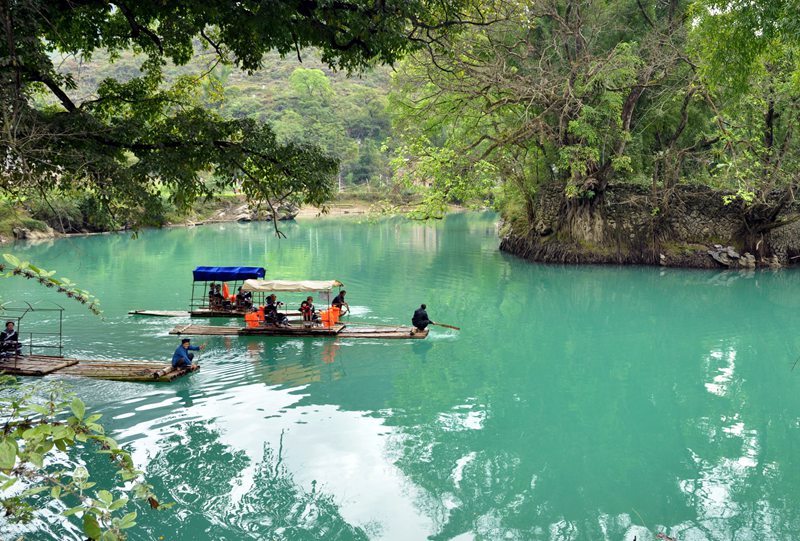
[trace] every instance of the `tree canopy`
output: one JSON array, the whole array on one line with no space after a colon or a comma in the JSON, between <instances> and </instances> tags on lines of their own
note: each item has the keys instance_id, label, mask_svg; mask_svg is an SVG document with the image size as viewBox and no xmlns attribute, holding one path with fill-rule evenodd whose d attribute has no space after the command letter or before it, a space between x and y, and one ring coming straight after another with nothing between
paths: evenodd
<instances>
[{"instance_id":1,"label":"tree canopy","mask_svg":"<svg viewBox=\"0 0 800 541\"><path fill-rule=\"evenodd\" d=\"M560 183L569 202L593 205L612 183L641 183L651 187L653 215L666 212L678 183L695 182L726 190L743 203L745 225L754 230L769 226L792 193L800 157L793 127L799 113L795 39L780 34L792 21L771 22L769 15L783 3L759 2L755 5L720 2L617 0L606 2L575 0L531 0L517 3L515 12L503 22L450 36L401 63L392 96L396 133L405 143L399 147L401 171L413 163L436 167L473 188L475 170L494 172L484 196L494 196L506 214L532 223L532 197L543 183ZM732 63L727 73L723 59L728 55L728 41L719 36L731 36ZM460 195L459 184L443 183L443 191ZM488 162L495 170L475 167Z\"/></svg>"},{"instance_id":2,"label":"tree canopy","mask_svg":"<svg viewBox=\"0 0 800 541\"><path fill-rule=\"evenodd\" d=\"M329 197L338 161L330 154L308 143L278 140L270 126L251 119L227 119L202 104L198 92L204 85L204 74L191 74L166 82L163 71L168 62L185 65L199 47L208 53L212 67L223 62L250 72L260 69L267 51L301 56L303 48L316 47L323 62L336 69L357 71L376 63L389 63L464 24L486 24L489 16L470 0L352 1L320 2L310 0L225 2L144 1L128 3L90 1L1 0L2 38L0 42L0 97L4 105L2 112L0 191L19 196L75 191L89 192L118 217L137 225L158 209L165 192L178 207L238 182L249 198L274 203L290 199L319 205ZM98 84L93 95L79 100L75 95L76 81L72 75L59 69L60 57L90 58L95 52L106 51L114 57L129 49L142 56L141 72L127 79L107 78ZM205 182L202 175L213 173L213 180Z\"/></svg>"}]
</instances>

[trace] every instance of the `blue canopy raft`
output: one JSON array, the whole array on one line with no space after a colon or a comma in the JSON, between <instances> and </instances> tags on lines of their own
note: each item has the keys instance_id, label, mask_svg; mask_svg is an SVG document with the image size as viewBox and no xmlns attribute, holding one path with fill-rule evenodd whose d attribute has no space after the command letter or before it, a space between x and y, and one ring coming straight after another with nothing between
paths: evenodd
<instances>
[{"instance_id":1,"label":"blue canopy raft","mask_svg":"<svg viewBox=\"0 0 800 541\"><path fill-rule=\"evenodd\" d=\"M131 315L158 317L241 317L250 311L249 307L242 305L231 299L246 280L255 279L263 279L266 273L263 267L238 266L234 267L214 266L198 266L193 270L192 293L188 311L163 310L134 310L127 312ZM218 284L223 288L223 298L219 303L209 295L211 286ZM253 299L255 305L265 303L262 295ZM296 311L287 311L286 316L296 316L301 315Z\"/></svg>"}]
</instances>

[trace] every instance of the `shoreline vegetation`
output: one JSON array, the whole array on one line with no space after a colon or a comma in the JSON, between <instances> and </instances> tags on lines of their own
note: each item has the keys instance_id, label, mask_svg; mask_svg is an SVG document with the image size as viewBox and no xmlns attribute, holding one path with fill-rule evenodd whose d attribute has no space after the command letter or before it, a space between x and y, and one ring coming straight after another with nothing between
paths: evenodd
<instances>
[{"instance_id":1,"label":"shoreline vegetation","mask_svg":"<svg viewBox=\"0 0 800 541\"><path fill-rule=\"evenodd\" d=\"M32 241L68 237L97 235L128 231L133 228L83 224L77 219L62 214L44 218L31 210L30 206L4 203L3 216L0 220L0 244L7 244L19 241ZM306 205L299 208L277 209L279 221L296 219L300 221L327 218L368 217L401 215L408 215L421 203L414 197L404 197L399 199L377 192L373 194L347 195L343 194L327 204L324 208ZM149 224L143 228L189 227L214 223L223 223L261 221L273 221L269 210L251 208L243 195L231 194L200 203L190 213L184 214L177 213L167 214L162 223ZM449 205L448 212L463 210L458 205Z\"/></svg>"}]
</instances>

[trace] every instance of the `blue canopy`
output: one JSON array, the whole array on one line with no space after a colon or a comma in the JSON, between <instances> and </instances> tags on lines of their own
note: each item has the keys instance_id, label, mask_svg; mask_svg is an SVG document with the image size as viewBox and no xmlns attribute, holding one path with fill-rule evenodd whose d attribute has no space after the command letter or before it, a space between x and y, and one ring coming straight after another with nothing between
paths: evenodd
<instances>
[{"instance_id":1,"label":"blue canopy","mask_svg":"<svg viewBox=\"0 0 800 541\"><path fill-rule=\"evenodd\" d=\"M194 269L193 274L194 281L243 281L249 279L257 279L265 277L265 269L260 267L221 267L201 266Z\"/></svg>"}]
</instances>

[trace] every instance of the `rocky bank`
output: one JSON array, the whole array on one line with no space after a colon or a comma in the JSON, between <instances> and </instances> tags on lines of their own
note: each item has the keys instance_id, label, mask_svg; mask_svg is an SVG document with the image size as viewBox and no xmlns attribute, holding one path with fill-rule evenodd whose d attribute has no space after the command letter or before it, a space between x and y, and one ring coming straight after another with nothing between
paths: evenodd
<instances>
[{"instance_id":1,"label":"rocky bank","mask_svg":"<svg viewBox=\"0 0 800 541\"><path fill-rule=\"evenodd\" d=\"M637 264L703 268L751 268L757 266L781 267L800 261L800 207L795 203L786 201L777 193L773 201L755 208L736 201L726 204L723 193L704 186L679 186L668 197L654 196L647 187L639 185L617 185L609 188L599 199L582 201L566 199L564 185L543 186L531 202L527 219L505 224L502 230L501 250L533 261L554 263Z\"/></svg>"}]
</instances>

